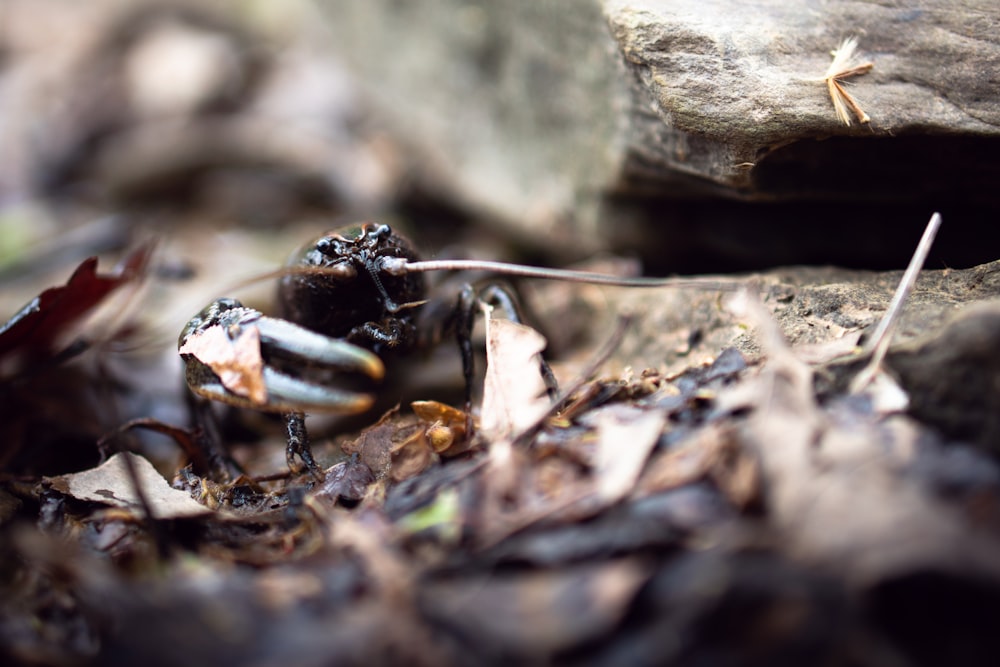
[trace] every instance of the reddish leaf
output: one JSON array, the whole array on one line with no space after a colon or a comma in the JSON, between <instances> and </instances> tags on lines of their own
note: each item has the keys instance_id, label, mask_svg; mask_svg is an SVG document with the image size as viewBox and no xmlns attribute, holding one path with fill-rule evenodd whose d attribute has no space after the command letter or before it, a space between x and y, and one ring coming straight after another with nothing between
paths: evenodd
<instances>
[{"instance_id":1,"label":"reddish leaf","mask_svg":"<svg viewBox=\"0 0 1000 667\"><path fill-rule=\"evenodd\" d=\"M95 308L113 291L122 285L144 275L152 250L152 244L145 244L129 254L113 274L97 274L97 257L87 258L79 265L65 285L47 289L33 299L0 328L0 357L19 350L38 356L51 351L56 339L68 329L81 317Z\"/></svg>"}]
</instances>

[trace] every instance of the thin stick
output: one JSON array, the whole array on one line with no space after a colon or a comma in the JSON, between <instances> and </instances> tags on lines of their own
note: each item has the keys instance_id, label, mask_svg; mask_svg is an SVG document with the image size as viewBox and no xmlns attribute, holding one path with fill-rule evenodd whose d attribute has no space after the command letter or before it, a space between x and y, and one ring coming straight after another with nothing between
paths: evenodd
<instances>
[{"instance_id":1,"label":"thin stick","mask_svg":"<svg viewBox=\"0 0 1000 667\"><path fill-rule=\"evenodd\" d=\"M912 290L919 273L922 269L943 219L939 213L934 213L929 221L907 268L899 284L887 310L866 346L868 352L872 354L871 362L858 374L853 386L861 388L869 383L879 371L889 348L894 333L900 320L904 305Z\"/></svg>"}]
</instances>

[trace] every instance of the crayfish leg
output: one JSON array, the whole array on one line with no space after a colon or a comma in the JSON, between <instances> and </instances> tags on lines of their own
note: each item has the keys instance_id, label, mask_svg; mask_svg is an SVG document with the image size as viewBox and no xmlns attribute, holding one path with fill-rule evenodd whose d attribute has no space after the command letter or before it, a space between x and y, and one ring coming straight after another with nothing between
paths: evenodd
<instances>
[{"instance_id":1,"label":"crayfish leg","mask_svg":"<svg viewBox=\"0 0 1000 667\"><path fill-rule=\"evenodd\" d=\"M297 472L294 458L297 454L310 473L318 479L322 479L322 471L314 459L309 442L305 424L305 413L294 411L284 414L287 434L286 461L290 471Z\"/></svg>"}]
</instances>

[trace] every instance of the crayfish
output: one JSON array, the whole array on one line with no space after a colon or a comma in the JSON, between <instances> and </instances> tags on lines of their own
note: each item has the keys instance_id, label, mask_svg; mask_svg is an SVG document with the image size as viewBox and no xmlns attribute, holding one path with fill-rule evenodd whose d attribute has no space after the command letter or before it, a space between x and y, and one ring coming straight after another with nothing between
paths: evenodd
<instances>
[{"instance_id":1,"label":"crayfish","mask_svg":"<svg viewBox=\"0 0 1000 667\"><path fill-rule=\"evenodd\" d=\"M637 278L473 260L421 261L409 240L384 224L363 223L329 231L294 254L278 283L279 317L269 317L228 297L214 301L186 324L178 342L187 384L196 395L240 407L284 414L288 433L286 461L293 471L297 455L314 475L319 471L305 433L304 412L362 413L374 404L374 388L384 377L386 363L417 348L440 341L447 334L455 335L462 359L466 403L469 408L474 368L471 337L476 307L481 300L501 308L512 319L519 318L515 298L508 289L492 283L480 288L465 283L453 304L431 309L423 273L429 271L484 271L497 274L625 286L691 285L718 289L719 281ZM247 344L263 363L250 382L243 367L234 372L206 362L195 353L193 342L213 331L235 349Z\"/></svg>"}]
</instances>

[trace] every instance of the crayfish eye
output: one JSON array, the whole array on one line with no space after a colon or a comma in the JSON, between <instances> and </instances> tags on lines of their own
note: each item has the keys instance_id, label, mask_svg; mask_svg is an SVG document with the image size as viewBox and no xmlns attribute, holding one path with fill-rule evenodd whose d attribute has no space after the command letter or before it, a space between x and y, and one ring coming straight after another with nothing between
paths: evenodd
<instances>
[{"instance_id":1,"label":"crayfish eye","mask_svg":"<svg viewBox=\"0 0 1000 667\"><path fill-rule=\"evenodd\" d=\"M374 243L386 240L391 236L392 231L389 225L385 224L378 225L372 225L368 230L368 238Z\"/></svg>"},{"instance_id":2,"label":"crayfish eye","mask_svg":"<svg viewBox=\"0 0 1000 667\"><path fill-rule=\"evenodd\" d=\"M236 299L228 298L220 298L204 310L214 309L218 312L224 312L236 308L242 307L242 303Z\"/></svg>"},{"instance_id":3,"label":"crayfish eye","mask_svg":"<svg viewBox=\"0 0 1000 667\"><path fill-rule=\"evenodd\" d=\"M324 255L329 256L336 254L336 245L334 241L328 237L322 237L315 242L315 249Z\"/></svg>"}]
</instances>

